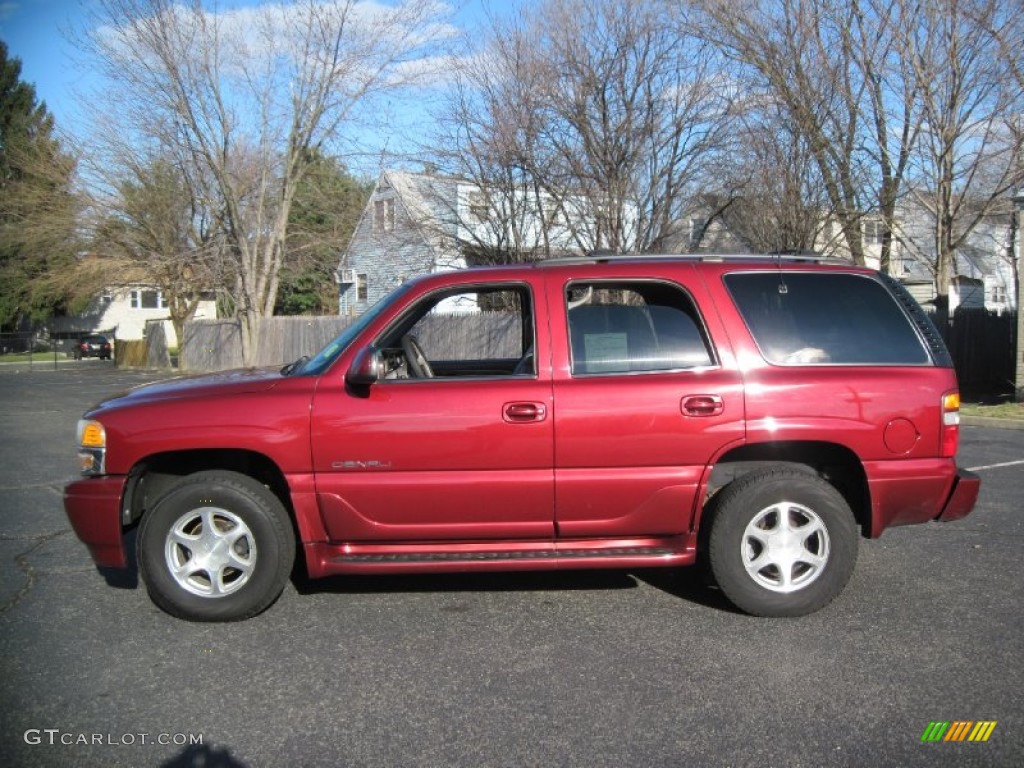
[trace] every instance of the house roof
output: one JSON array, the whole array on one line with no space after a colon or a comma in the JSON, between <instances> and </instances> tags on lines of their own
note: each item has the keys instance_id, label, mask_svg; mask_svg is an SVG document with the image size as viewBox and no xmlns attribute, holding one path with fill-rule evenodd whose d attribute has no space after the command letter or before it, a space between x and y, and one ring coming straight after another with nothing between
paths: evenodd
<instances>
[{"instance_id":1,"label":"house roof","mask_svg":"<svg viewBox=\"0 0 1024 768\"><path fill-rule=\"evenodd\" d=\"M382 173L377 189L387 186L393 189L414 226L419 230L425 241L433 249L436 262L459 256L455 242L456 232L458 183L456 179L426 174L418 174L396 170L389 170Z\"/></svg>"}]
</instances>

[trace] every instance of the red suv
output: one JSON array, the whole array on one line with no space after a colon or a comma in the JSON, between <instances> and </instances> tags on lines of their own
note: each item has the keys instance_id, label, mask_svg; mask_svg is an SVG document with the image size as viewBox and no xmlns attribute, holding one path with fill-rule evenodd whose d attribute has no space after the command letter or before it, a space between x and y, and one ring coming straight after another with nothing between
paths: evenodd
<instances>
[{"instance_id":1,"label":"red suv","mask_svg":"<svg viewBox=\"0 0 1024 768\"><path fill-rule=\"evenodd\" d=\"M897 281L871 270L806 258L704 259L631 257L567 261L432 274L408 282L362 316L316 356L275 370L238 371L146 386L96 406L78 425L82 478L67 486L64 507L98 565L126 567L124 532L137 524L138 567L154 602L176 616L193 620L236 620L256 615L278 598L298 552L310 574L673 567L704 561L723 593L742 610L762 616L798 616L820 609L842 591L854 568L859 537L876 538L889 526L963 518L975 504L980 480L956 466L959 395L949 355L927 316Z\"/></svg>"}]
</instances>

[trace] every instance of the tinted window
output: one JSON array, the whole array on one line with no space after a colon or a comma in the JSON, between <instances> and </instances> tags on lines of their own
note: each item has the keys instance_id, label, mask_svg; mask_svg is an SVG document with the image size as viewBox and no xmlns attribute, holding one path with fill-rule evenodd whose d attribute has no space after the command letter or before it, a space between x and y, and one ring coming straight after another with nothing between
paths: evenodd
<instances>
[{"instance_id":1,"label":"tinted window","mask_svg":"<svg viewBox=\"0 0 1024 768\"><path fill-rule=\"evenodd\" d=\"M908 318L885 287L869 276L835 273L739 273L726 276L725 282L765 359L777 364L923 364L929 362L928 354Z\"/></svg>"},{"instance_id":2,"label":"tinted window","mask_svg":"<svg viewBox=\"0 0 1024 768\"><path fill-rule=\"evenodd\" d=\"M566 306L570 336L573 375L675 370L710 365L713 359L694 305L689 296L677 287L661 283L642 283L572 282L566 290Z\"/></svg>"}]
</instances>

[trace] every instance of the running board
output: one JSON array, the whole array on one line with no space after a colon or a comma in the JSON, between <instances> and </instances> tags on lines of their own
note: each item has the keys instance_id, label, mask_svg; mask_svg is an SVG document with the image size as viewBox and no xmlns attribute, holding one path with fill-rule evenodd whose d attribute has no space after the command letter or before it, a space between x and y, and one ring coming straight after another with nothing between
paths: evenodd
<instances>
[{"instance_id":1,"label":"running board","mask_svg":"<svg viewBox=\"0 0 1024 768\"><path fill-rule=\"evenodd\" d=\"M603 557L663 557L675 554L675 550L667 548L641 547L625 547L621 548L596 550L591 549L492 551L462 552L432 552L369 554L347 554L332 558L332 562L342 563L449 562L482 561L550 560Z\"/></svg>"},{"instance_id":2,"label":"running board","mask_svg":"<svg viewBox=\"0 0 1024 768\"><path fill-rule=\"evenodd\" d=\"M621 569L680 566L692 564L696 558L695 536L684 535L580 540L561 542L544 541L379 543L306 543L305 548L307 569L312 578L336 574L431 573L481 571L511 571L579 569Z\"/></svg>"}]
</instances>

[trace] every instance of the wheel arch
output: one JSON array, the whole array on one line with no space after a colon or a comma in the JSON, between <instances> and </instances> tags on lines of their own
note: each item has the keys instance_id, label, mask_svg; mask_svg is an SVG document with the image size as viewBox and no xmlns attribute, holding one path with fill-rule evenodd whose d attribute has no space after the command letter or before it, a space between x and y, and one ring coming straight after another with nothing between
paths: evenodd
<instances>
[{"instance_id":1,"label":"wheel arch","mask_svg":"<svg viewBox=\"0 0 1024 768\"><path fill-rule=\"evenodd\" d=\"M701 503L696 515L695 526L700 531L703 516L711 500L717 492L734 480L750 473L774 467L788 467L810 472L822 478L838 490L850 507L862 536L871 536L871 507L869 487L863 464L854 452L842 444L824 441L780 441L741 445L729 449L717 459L712 469L705 477L699 498Z\"/></svg>"},{"instance_id":2,"label":"wheel arch","mask_svg":"<svg viewBox=\"0 0 1024 768\"><path fill-rule=\"evenodd\" d=\"M132 525L181 478L201 471L212 470L233 471L247 476L266 486L280 501L295 525L295 515L288 483L283 473L273 460L256 450L226 449L202 449L166 452L151 455L137 462L129 472L122 512L122 524Z\"/></svg>"}]
</instances>

